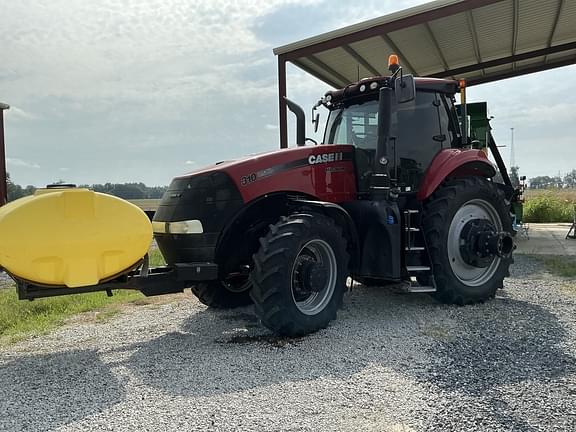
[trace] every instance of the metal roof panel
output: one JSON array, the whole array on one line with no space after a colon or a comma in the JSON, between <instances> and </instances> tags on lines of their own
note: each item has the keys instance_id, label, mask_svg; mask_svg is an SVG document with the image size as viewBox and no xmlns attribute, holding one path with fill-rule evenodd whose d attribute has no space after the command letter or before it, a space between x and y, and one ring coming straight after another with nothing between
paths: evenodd
<instances>
[{"instance_id":1,"label":"metal roof panel","mask_svg":"<svg viewBox=\"0 0 576 432\"><path fill-rule=\"evenodd\" d=\"M555 34L553 40L553 44L555 45L576 40L576 0L564 0L563 7L558 22Z\"/></svg>"},{"instance_id":2,"label":"metal roof panel","mask_svg":"<svg viewBox=\"0 0 576 432\"><path fill-rule=\"evenodd\" d=\"M473 63L477 61L475 53L472 32L467 23L467 18L465 13L461 13L452 16L436 20L430 22L430 26L436 38L444 56L450 68L454 68L459 67Z\"/></svg>"},{"instance_id":3,"label":"metal roof panel","mask_svg":"<svg viewBox=\"0 0 576 432\"><path fill-rule=\"evenodd\" d=\"M513 6L511 1L505 1L473 10L472 13L476 24L476 28L479 40L480 52L483 60L488 60L512 54L513 32Z\"/></svg>"},{"instance_id":4,"label":"metal roof panel","mask_svg":"<svg viewBox=\"0 0 576 432\"><path fill-rule=\"evenodd\" d=\"M547 2L540 0L523 0L519 2L518 19L517 51L525 51L528 49L537 49L544 48L548 46L547 42L552 32L557 13L557 6L551 8L549 3L558 3L558 0L550 0Z\"/></svg>"},{"instance_id":5,"label":"metal roof panel","mask_svg":"<svg viewBox=\"0 0 576 432\"><path fill-rule=\"evenodd\" d=\"M484 82L490 79L546 69L576 62L573 46L566 42L576 42L576 0L440 0L354 25L278 48L274 51L332 86L342 86L361 77L373 76L375 72L387 74L387 56L393 52L399 54L406 71L414 67L416 75L467 77L472 82ZM559 16L557 11L562 2L563 7Z\"/></svg>"}]
</instances>

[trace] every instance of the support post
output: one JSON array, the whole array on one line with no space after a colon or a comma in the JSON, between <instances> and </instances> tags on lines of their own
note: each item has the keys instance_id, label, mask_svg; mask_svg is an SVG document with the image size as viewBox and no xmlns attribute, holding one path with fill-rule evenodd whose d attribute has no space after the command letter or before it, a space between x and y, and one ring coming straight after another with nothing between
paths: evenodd
<instances>
[{"instance_id":1,"label":"support post","mask_svg":"<svg viewBox=\"0 0 576 432\"><path fill-rule=\"evenodd\" d=\"M287 95L286 76L286 61L284 55L278 55L278 82L279 96L278 100L279 106L279 120L280 142L280 148L288 148L287 116L287 105L285 99Z\"/></svg>"},{"instance_id":2,"label":"support post","mask_svg":"<svg viewBox=\"0 0 576 432\"><path fill-rule=\"evenodd\" d=\"M4 120L3 116L4 110L9 109L9 105L0 103L0 206L6 205L7 201L7 180L6 157L5 147L4 130Z\"/></svg>"}]
</instances>

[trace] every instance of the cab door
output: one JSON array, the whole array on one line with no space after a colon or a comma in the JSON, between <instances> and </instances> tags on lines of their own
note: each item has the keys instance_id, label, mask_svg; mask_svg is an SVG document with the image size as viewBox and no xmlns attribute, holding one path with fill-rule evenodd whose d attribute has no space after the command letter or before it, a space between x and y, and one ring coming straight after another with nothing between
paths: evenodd
<instances>
[{"instance_id":1,"label":"cab door","mask_svg":"<svg viewBox=\"0 0 576 432\"><path fill-rule=\"evenodd\" d=\"M445 106L437 93L433 92L418 91L414 101L396 105L392 115L391 133L393 145L394 159L391 174L402 192L412 192L417 191L426 170L437 153L445 147L450 147L450 135L448 129L448 119Z\"/></svg>"}]
</instances>

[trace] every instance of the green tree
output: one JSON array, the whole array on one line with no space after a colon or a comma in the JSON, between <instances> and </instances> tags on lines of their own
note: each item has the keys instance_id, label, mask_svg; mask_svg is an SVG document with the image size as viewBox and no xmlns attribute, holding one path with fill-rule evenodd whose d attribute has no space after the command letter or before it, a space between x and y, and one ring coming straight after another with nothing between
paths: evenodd
<instances>
[{"instance_id":1,"label":"green tree","mask_svg":"<svg viewBox=\"0 0 576 432\"><path fill-rule=\"evenodd\" d=\"M517 166L512 166L510 169L510 179L513 187L517 188L520 184L520 181L518 173L519 171L519 167Z\"/></svg>"},{"instance_id":2,"label":"green tree","mask_svg":"<svg viewBox=\"0 0 576 432\"><path fill-rule=\"evenodd\" d=\"M11 174L7 173L7 193L8 201L12 201L22 197L24 196L24 192L22 188L22 187L16 184L11 180L10 175Z\"/></svg>"},{"instance_id":3,"label":"green tree","mask_svg":"<svg viewBox=\"0 0 576 432\"><path fill-rule=\"evenodd\" d=\"M564 186L572 188L576 187L576 169L572 169L572 171L565 175L564 180Z\"/></svg>"}]
</instances>

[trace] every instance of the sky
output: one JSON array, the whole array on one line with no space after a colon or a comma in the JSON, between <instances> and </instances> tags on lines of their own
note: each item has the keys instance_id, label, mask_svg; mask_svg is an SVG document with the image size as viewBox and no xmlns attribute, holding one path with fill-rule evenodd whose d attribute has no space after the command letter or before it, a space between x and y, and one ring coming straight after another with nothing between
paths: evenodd
<instances>
[{"instance_id":1,"label":"sky","mask_svg":"<svg viewBox=\"0 0 576 432\"><path fill-rule=\"evenodd\" d=\"M5 115L8 170L16 184L40 186L60 180L80 184L114 182L143 182L149 185L167 185L171 178L211 163L276 149L279 145L276 59L271 49L304 38L424 3L416 0L172 0L22 0L3 3L0 21L0 101L12 105ZM516 163L527 177L563 173L576 167L575 123L576 117L576 66L569 67L469 88L468 101L488 101L495 136L505 160L509 161L510 128L514 128ZM306 112L330 87L293 67L288 68L288 96L303 106Z\"/></svg>"}]
</instances>

